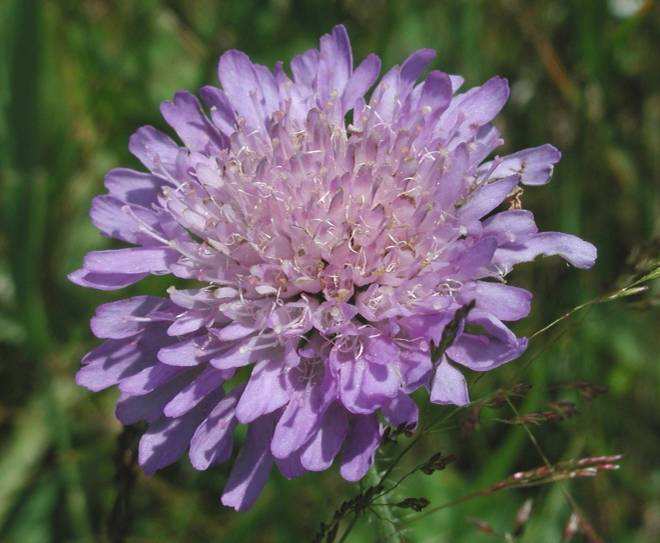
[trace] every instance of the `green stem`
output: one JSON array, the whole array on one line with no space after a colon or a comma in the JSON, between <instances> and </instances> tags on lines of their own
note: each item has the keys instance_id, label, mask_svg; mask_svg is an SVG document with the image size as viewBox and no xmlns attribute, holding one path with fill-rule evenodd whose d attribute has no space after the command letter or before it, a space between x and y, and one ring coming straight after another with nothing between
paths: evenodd
<instances>
[{"instance_id":1,"label":"green stem","mask_svg":"<svg viewBox=\"0 0 660 543\"><path fill-rule=\"evenodd\" d=\"M384 494L381 495L378 510L379 515L374 515L376 522L378 533L378 541L400 542L401 539L396 526L397 520L390 505L390 496ZM375 486L381 484L381 476L379 475L375 462L367 473L365 481L369 485Z\"/></svg>"},{"instance_id":2,"label":"green stem","mask_svg":"<svg viewBox=\"0 0 660 543\"><path fill-rule=\"evenodd\" d=\"M356 523L358 518L358 514L353 514L351 520L343 533L341 538L338 543L345 543L348 539L348 537Z\"/></svg>"}]
</instances>

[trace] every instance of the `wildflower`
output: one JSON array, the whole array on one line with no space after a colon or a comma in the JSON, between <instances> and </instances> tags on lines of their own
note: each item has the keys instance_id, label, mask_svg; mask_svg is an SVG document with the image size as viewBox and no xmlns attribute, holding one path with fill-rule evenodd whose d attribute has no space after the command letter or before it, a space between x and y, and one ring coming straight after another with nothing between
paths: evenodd
<instances>
[{"instance_id":1,"label":"wildflower","mask_svg":"<svg viewBox=\"0 0 660 543\"><path fill-rule=\"evenodd\" d=\"M559 255L581 269L594 264L596 248L572 235L538 231L530 211L505 207L519 185L543 185L561 154L549 144L483 162L503 140L491 122L508 99L508 83L499 76L461 94L462 78L435 70L416 83L435 55L430 49L419 50L377 82L381 61L372 53L355 68L345 27L339 26L320 39L320 46L293 58L290 77L279 62L273 72L236 50L221 56L218 71L221 88L206 86L200 90L202 102L188 92L179 92L160 109L183 145L150 126L140 128L130 139L129 148L148 170L112 169L105 178L108 193L94 199L90 218L103 233L132 245L128 248L90 252L70 278L77 284L103 290L119 290L151 275L169 274L189 282L189 289L169 288L166 297L138 296L100 306L91 322L92 332L105 342L85 356L76 381L94 392L116 384L121 392L115 413L124 425L144 420L150 424L139 445L139 463L150 474L176 461L186 450L194 467L201 470L231 458L235 425L247 424L247 434L222 495L222 503L240 510L250 507L259 494L274 463L287 478L329 468L338 455L341 476L352 482L364 477L382 438L382 419L394 427L416 425L419 411L409 394L426 386L434 403L467 404L468 390L459 366L484 372L517 358L527 347L504 323L527 316L532 295L503 281L514 266L540 255ZM439 361L431 356L457 312L469 306Z\"/></svg>"}]
</instances>

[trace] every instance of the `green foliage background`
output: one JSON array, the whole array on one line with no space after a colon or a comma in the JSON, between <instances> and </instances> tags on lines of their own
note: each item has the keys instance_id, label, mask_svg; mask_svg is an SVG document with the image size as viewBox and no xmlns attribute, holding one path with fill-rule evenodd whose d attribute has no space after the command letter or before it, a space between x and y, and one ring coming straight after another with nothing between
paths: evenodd
<instances>
[{"instance_id":1,"label":"green foliage background","mask_svg":"<svg viewBox=\"0 0 660 543\"><path fill-rule=\"evenodd\" d=\"M148 122L164 129L157 105L178 90L214 82L217 57L226 48L239 48L268 66L316 44L319 36L341 21L348 26L358 60L374 50L389 68L418 47L433 47L440 53L433 67L464 75L472 86L497 73L509 77L513 97L498 121L508 141L504 152L551 141L564 152L551 185L526 190L524 200L544 229L572 232L596 243L600 257L593 271L576 271L555 258L522 267L511 280L536 292L532 316L516 328L528 334L576 305L610 289L648 255L657 255L658 184L660 165L659 11L656 3L631 0L530 1L500 0L467 1L159 0L3 0L0 12L0 347L0 540L14 542L102 541L107 539L108 519L120 485L115 481L119 427L113 416L114 390L94 395L76 387L72 380L80 358L94 343L87 324L96 304L147 289L159 294L167 283L155 279L121 294L91 292L68 283L65 274L77 268L85 251L108 245L87 220L91 196L102 191L103 172L117 165L138 166L126 148L131 131ZM567 486L605 541L647 542L660 541L660 373L656 287L650 294L595 307L535 340L526 357L483 378L471 389L474 398L519 379L534 385L520 410L538 411L555 398L577 399L574 393L552 389L557 382L587 380L609 387L609 393L590 402L579 400L580 415L562 423L532 428L542 448L551 460L618 452L626 454L621 471ZM227 466L196 473L185 459L150 478L140 475L130 496L132 516L127 541L234 541L285 542L310 540L320 521L328 518L341 501L357 492L333 471L289 482L275 474L252 512L237 514L219 507L219 494L227 475ZM542 464L522 428L492 421L512 416L505 410L488 414L469 438L456 429L427 435L404 463L418 461L439 450L456 453L460 460L450 469L431 476L415 475L400 489L399 496L425 496L435 505L496 482L514 471ZM461 543L496 540L476 530L468 519L483 519L503 531L511 528L516 509L530 496L536 503L522 542L558 542L571 511L558 486L499 494L442 511L410 525L408 541ZM348 540L365 543L378 540L372 518L364 517ZM398 449L386 448L382 464Z\"/></svg>"}]
</instances>

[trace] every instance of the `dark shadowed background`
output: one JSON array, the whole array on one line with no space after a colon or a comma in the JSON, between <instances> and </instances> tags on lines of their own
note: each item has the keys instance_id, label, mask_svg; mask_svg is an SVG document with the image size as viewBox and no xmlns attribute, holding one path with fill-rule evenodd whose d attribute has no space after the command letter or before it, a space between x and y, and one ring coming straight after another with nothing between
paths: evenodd
<instances>
[{"instance_id":1,"label":"dark shadowed background","mask_svg":"<svg viewBox=\"0 0 660 543\"><path fill-rule=\"evenodd\" d=\"M471 87L498 73L510 79L512 99L497 120L508 142L502 153L551 141L564 152L550 186L527 188L522 198L543 229L575 233L598 245L600 259L592 271L577 271L556 258L528 264L513 273L512 281L536 293L532 314L515 329L528 335L575 306L608 291L657 264L660 154L659 9L655 2L638 0L524 1L506 0L427 2L417 1L310 0L218 1L3 0L0 9L0 361L0 542L104 541L243 541L276 542L307 541L343 500L360 490L343 482L335 470L290 481L274 474L253 511L239 514L220 507L219 496L228 472L227 465L196 473L185 459L150 478L132 470L130 452L139 428L123 433L113 414L114 390L95 395L75 386L73 378L81 356L95 343L87 326L96 304L141 292L162 293L168 282L153 278L121 293L98 293L68 284L65 274L78 267L85 251L109 246L87 220L91 196L102 191L103 174L113 166L139 166L127 151L128 136L143 123L166 129L157 106L176 91L214 83L217 58L226 48L244 49L255 61L269 65L317 44L318 37L339 22L347 24L357 60L374 50L389 68L417 48L430 47L439 51L433 67L464 75ZM499 532L512 531L517 508L530 497L535 504L520 542L559 542L572 510L564 493L569 491L599 536L576 535L572 541L660 542L660 350L656 284L649 292L591 307L536 338L523 358L484 377L471 390L474 398L521 380L534 386L517 404L521 413L548 411L550 401L574 401L579 412L568 420L528 426L549 461L610 453L625 453L621 470L563 485L502 492L443 510L408 525L407 541L464 543L499 540L474 523L487 522ZM496 482L513 472L543 464L523 426L499 422L514 416L506 407L482 410L479 423L469 409L455 416L442 432L427 434L402 463L410 467L439 450L459 456L455 465L431 476L414 475L396 491L399 498L425 496L435 506ZM377 523L371 513L361 519L349 541L377 541ZM591 400L574 385L583 380L609 389ZM385 466L407 440L386 447L377 462ZM426 416L440 416L446 408L434 407Z\"/></svg>"}]
</instances>

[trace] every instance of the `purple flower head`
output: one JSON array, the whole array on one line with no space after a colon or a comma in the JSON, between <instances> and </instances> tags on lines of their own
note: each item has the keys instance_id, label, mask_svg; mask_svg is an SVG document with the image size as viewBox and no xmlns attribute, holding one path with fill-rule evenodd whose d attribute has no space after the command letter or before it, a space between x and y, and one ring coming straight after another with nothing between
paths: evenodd
<instances>
[{"instance_id":1,"label":"purple flower head","mask_svg":"<svg viewBox=\"0 0 660 543\"><path fill-rule=\"evenodd\" d=\"M372 464L384 424L416 424L419 411L409 394L424 386L434 403L463 405L469 398L461 367L484 372L519 357L528 344L504 324L527 316L532 295L525 290L507 285L504 279L515 265L542 255L559 255L579 269L595 263L596 247L569 234L538 231L530 211L503 207L521 185L545 185L561 155L551 144L484 161L503 141L492 122L509 97L507 81L497 76L480 86L459 94L462 78L434 70L418 82L435 53L420 49L378 81L381 60L371 54L355 68L346 29L341 25L320 39L320 46L293 58L290 77L279 62L272 72L238 51L225 52L217 67L221 86L201 88L201 102L187 91L162 104L161 111L183 145L149 126L138 129L128 147L149 171L114 169L105 178L108 193L93 200L92 222L106 235L129 243L129 248L91 252L70 279L77 284L103 290L121 289L150 275L170 274L190 282L188 289L169 288L166 297L139 296L100 306L91 322L93 333L106 341L85 356L76 381L94 392L116 384L121 392L115 413L124 425L144 420L150 424L139 445L139 462L148 474L175 462L186 450L194 467L203 470L232 456L234 427L247 424L247 436L235 460L221 502L239 510L250 508L265 484L273 464L288 478L329 468L337 457L341 475L349 481L360 480ZM475 302L440 361L431 356L458 309Z\"/></svg>"}]
</instances>

